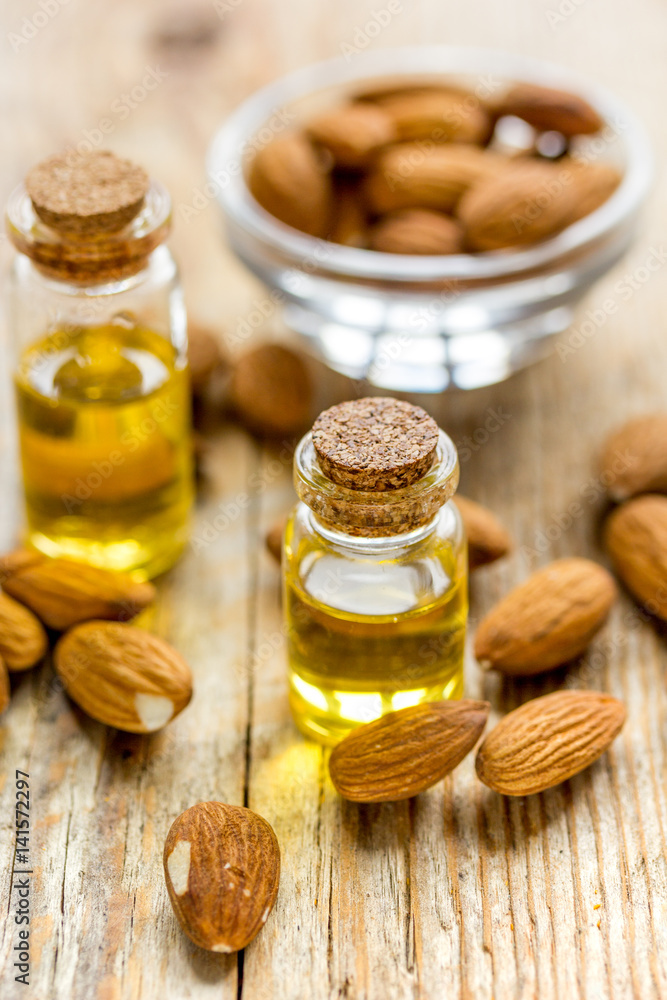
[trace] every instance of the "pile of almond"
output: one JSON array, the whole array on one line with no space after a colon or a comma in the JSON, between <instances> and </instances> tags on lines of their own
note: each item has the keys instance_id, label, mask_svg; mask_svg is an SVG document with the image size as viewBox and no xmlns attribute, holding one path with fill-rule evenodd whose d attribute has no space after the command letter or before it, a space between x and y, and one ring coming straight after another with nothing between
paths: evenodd
<instances>
[{"instance_id":1,"label":"pile of almond","mask_svg":"<svg viewBox=\"0 0 667 1000\"><path fill-rule=\"evenodd\" d=\"M580 137L596 134L605 123L591 104L575 94L523 82L509 87L489 101L451 83L397 85L364 92L262 147L249 165L248 185L257 202L279 221L310 235L345 245L388 253L441 255L520 248L545 240L597 209L617 188L622 176L612 165L577 156ZM503 140L507 121L520 119L529 138L517 148ZM544 154L548 146L557 149L556 158Z\"/></svg>"},{"instance_id":2,"label":"pile of almond","mask_svg":"<svg viewBox=\"0 0 667 1000\"><path fill-rule=\"evenodd\" d=\"M56 672L69 696L89 716L109 726L134 733L149 733L160 729L184 709L192 697L192 677L189 667L173 648L145 630L126 623L150 605L156 596L151 583L138 582L127 575L64 559L48 559L35 552L19 549L0 558L0 659L0 711L9 705L9 672L26 670L40 661L49 649L47 628L63 635L56 637L53 659Z\"/></svg>"}]
</instances>

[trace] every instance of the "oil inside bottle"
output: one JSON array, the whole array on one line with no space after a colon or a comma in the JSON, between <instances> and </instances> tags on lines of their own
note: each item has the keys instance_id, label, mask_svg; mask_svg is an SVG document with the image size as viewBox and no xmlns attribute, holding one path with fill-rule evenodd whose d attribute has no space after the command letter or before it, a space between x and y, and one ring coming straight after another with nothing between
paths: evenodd
<instances>
[{"instance_id":1,"label":"oil inside bottle","mask_svg":"<svg viewBox=\"0 0 667 1000\"><path fill-rule=\"evenodd\" d=\"M387 549L348 560L336 546L305 532L299 543L295 530L296 513L287 529L287 566L285 580L291 708L299 729L321 742L334 743L358 725L397 709L427 701L461 697L463 693L463 660L467 607L467 585L465 557L447 540L431 530L417 547Z\"/></svg>"},{"instance_id":2,"label":"oil inside bottle","mask_svg":"<svg viewBox=\"0 0 667 1000\"><path fill-rule=\"evenodd\" d=\"M24 352L15 375L21 455L26 499L28 542L48 555L63 555L148 578L166 569L176 560L186 541L192 486L188 374L171 344L157 333L122 316L107 325L56 329Z\"/></svg>"}]
</instances>

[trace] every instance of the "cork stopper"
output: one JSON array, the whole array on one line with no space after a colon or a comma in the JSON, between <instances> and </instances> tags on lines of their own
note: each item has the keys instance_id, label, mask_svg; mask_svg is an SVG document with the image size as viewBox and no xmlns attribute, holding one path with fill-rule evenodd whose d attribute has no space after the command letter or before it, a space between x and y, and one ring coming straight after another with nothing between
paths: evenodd
<instances>
[{"instance_id":1,"label":"cork stopper","mask_svg":"<svg viewBox=\"0 0 667 1000\"><path fill-rule=\"evenodd\" d=\"M150 183L148 175L142 168L107 151L94 151L68 162L72 154L52 156L30 170L25 181L25 186L36 213L46 224L56 230L82 234L115 232L126 226L141 211Z\"/></svg>"},{"instance_id":2,"label":"cork stopper","mask_svg":"<svg viewBox=\"0 0 667 1000\"><path fill-rule=\"evenodd\" d=\"M408 487L422 478L434 463L440 430L435 421L420 407L393 398L369 397L338 404L323 412L313 425L312 440L322 472L333 482L348 489L381 492Z\"/></svg>"}]
</instances>

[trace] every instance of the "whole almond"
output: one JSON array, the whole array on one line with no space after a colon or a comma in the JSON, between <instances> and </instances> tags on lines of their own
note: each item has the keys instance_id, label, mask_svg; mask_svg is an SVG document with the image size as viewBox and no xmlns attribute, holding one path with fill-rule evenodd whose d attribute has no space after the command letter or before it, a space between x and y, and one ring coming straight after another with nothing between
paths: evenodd
<instances>
[{"instance_id":1,"label":"whole almond","mask_svg":"<svg viewBox=\"0 0 667 1000\"><path fill-rule=\"evenodd\" d=\"M483 619L477 631L474 648L475 656L483 667L492 668L511 675L534 675L563 664L582 654L604 622L617 595L617 588L611 576L604 568L589 560L580 558L565 558L554 562L537 571L503 598Z\"/></svg>"},{"instance_id":2,"label":"whole almond","mask_svg":"<svg viewBox=\"0 0 667 1000\"><path fill-rule=\"evenodd\" d=\"M468 543L468 556L469 568L472 570L495 561L507 554L512 546L511 538L496 516L488 508L457 493L454 501L461 515Z\"/></svg>"},{"instance_id":3,"label":"whole almond","mask_svg":"<svg viewBox=\"0 0 667 1000\"><path fill-rule=\"evenodd\" d=\"M277 896L280 876L280 849L273 829L263 817L246 808L215 802L202 802L183 812L172 824L165 843L163 858L166 885L174 912L183 931L199 947L218 953L236 952L248 945L265 924Z\"/></svg>"},{"instance_id":4,"label":"whole almond","mask_svg":"<svg viewBox=\"0 0 667 1000\"><path fill-rule=\"evenodd\" d=\"M324 113L309 122L307 126L307 132L312 139L329 151L337 165L344 168L358 168L368 164L378 150L397 138L397 131L391 116L381 108L369 103L358 102L349 104Z\"/></svg>"},{"instance_id":5,"label":"whole almond","mask_svg":"<svg viewBox=\"0 0 667 1000\"><path fill-rule=\"evenodd\" d=\"M329 768L333 784L343 797L356 802L396 801L412 797L435 784L456 767L472 749L482 733L488 717L489 704L481 701L463 700L426 703L393 712L356 729L341 741L331 753Z\"/></svg>"},{"instance_id":6,"label":"whole almond","mask_svg":"<svg viewBox=\"0 0 667 1000\"><path fill-rule=\"evenodd\" d=\"M457 209L457 214L466 229L466 242L469 249L485 251L528 245L554 235L576 220L578 207L578 191L572 169L544 161L526 160L512 160L504 169L478 182L463 195Z\"/></svg>"},{"instance_id":7,"label":"whole almond","mask_svg":"<svg viewBox=\"0 0 667 1000\"><path fill-rule=\"evenodd\" d=\"M4 585L5 581L18 572L41 562L45 561L46 557L38 551L22 548L18 548L0 556L0 586Z\"/></svg>"},{"instance_id":8,"label":"whole almond","mask_svg":"<svg viewBox=\"0 0 667 1000\"><path fill-rule=\"evenodd\" d=\"M287 523L287 516L284 516L273 524L266 534L265 541L267 549L276 561L280 564L282 557L282 545Z\"/></svg>"},{"instance_id":9,"label":"whole almond","mask_svg":"<svg viewBox=\"0 0 667 1000\"><path fill-rule=\"evenodd\" d=\"M3 660L0 657L0 714L4 712L8 706L10 701L10 686L8 670Z\"/></svg>"},{"instance_id":10,"label":"whole almond","mask_svg":"<svg viewBox=\"0 0 667 1000\"><path fill-rule=\"evenodd\" d=\"M514 86L494 107L495 116L512 115L523 119L539 131L557 131L568 137L580 134L592 134L600 130L604 122L596 110L583 98L578 95L559 89L544 87L528 83L522 83Z\"/></svg>"},{"instance_id":11,"label":"whole almond","mask_svg":"<svg viewBox=\"0 0 667 1000\"><path fill-rule=\"evenodd\" d=\"M435 89L400 93L383 98L380 106L390 117L394 124L398 139L404 141L427 140L434 142L443 142L483 144L490 134L491 124L488 116L480 101L472 95L465 96L447 89Z\"/></svg>"},{"instance_id":12,"label":"whole almond","mask_svg":"<svg viewBox=\"0 0 667 1000\"><path fill-rule=\"evenodd\" d=\"M306 365L299 354L279 344L263 344L243 354L238 358L230 383L230 402L241 422L252 432L261 437L289 437L303 430L309 420L312 397L312 384Z\"/></svg>"},{"instance_id":13,"label":"whole almond","mask_svg":"<svg viewBox=\"0 0 667 1000\"><path fill-rule=\"evenodd\" d=\"M405 208L423 208L451 212L461 197L469 188L485 179L495 177L509 162L497 154L466 145L446 144L426 148L417 143L403 143L389 148L379 155L376 165L369 175L365 187L365 194L372 210L379 214Z\"/></svg>"},{"instance_id":14,"label":"whole almond","mask_svg":"<svg viewBox=\"0 0 667 1000\"><path fill-rule=\"evenodd\" d=\"M149 583L136 581L128 575L64 559L53 559L32 565L14 574L5 581L4 587L9 594L32 610L47 627L62 631L77 623L93 619L130 620L155 600L155 588Z\"/></svg>"},{"instance_id":15,"label":"whole almond","mask_svg":"<svg viewBox=\"0 0 667 1000\"><path fill-rule=\"evenodd\" d=\"M638 417L628 422L611 434L603 447L600 465L600 480L606 487L611 498L616 501L622 501L641 493L667 492L667 414L658 413Z\"/></svg>"},{"instance_id":16,"label":"whole almond","mask_svg":"<svg viewBox=\"0 0 667 1000\"><path fill-rule=\"evenodd\" d=\"M604 163L581 164L574 161L560 161L571 169L577 197L577 205L571 222L574 222L589 215L607 201L617 188L622 180L622 175L614 166Z\"/></svg>"},{"instance_id":17,"label":"whole almond","mask_svg":"<svg viewBox=\"0 0 667 1000\"><path fill-rule=\"evenodd\" d=\"M70 697L91 717L111 727L134 733L149 733L162 728L186 707L192 696L192 676L189 668L180 655L163 640L131 625L102 621L90 621L73 628L59 640L54 653L54 666Z\"/></svg>"},{"instance_id":18,"label":"whole almond","mask_svg":"<svg viewBox=\"0 0 667 1000\"><path fill-rule=\"evenodd\" d=\"M22 671L35 665L45 654L48 648L48 641L46 633L39 619L26 607L6 594L0 592L0 656L10 671Z\"/></svg>"},{"instance_id":19,"label":"whole almond","mask_svg":"<svg viewBox=\"0 0 667 1000\"><path fill-rule=\"evenodd\" d=\"M259 150L251 164L248 183L251 193L263 208L285 224L313 236L324 237L329 229L331 212L331 183L327 170L309 140L299 132L275 140Z\"/></svg>"},{"instance_id":20,"label":"whole almond","mask_svg":"<svg viewBox=\"0 0 667 1000\"><path fill-rule=\"evenodd\" d=\"M227 366L220 339L215 332L199 324L189 323L188 328L188 365L192 392L196 395L200 395L205 392L214 375L225 370Z\"/></svg>"},{"instance_id":21,"label":"whole almond","mask_svg":"<svg viewBox=\"0 0 667 1000\"><path fill-rule=\"evenodd\" d=\"M463 241L463 233L460 224L450 217L440 213L421 209L404 209L384 216L371 230L369 241L370 249L388 253L433 255L462 253Z\"/></svg>"},{"instance_id":22,"label":"whole almond","mask_svg":"<svg viewBox=\"0 0 667 1000\"><path fill-rule=\"evenodd\" d=\"M486 737L479 748L476 759L476 772L481 781L493 790L505 795L520 796L538 793L559 784L588 767L606 751L623 726L626 716L624 703L608 695L591 691L570 690L560 691L531 700L505 716Z\"/></svg>"},{"instance_id":23,"label":"whole almond","mask_svg":"<svg viewBox=\"0 0 667 1000\"><path fill-rule=\"evenodd\" d=\"M629 501L614 511L607 520L604 534L605 542L617 574L639 602L653 614L667 621L667 497L653 494L645 494Z\"/></svg>"}]
</instances>

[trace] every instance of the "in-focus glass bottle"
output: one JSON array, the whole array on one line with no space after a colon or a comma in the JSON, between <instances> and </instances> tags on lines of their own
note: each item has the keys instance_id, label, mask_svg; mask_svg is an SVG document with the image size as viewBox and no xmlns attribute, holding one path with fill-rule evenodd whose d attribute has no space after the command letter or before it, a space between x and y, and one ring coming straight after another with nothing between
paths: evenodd
<instances>
[{"instance_id":1,"label":"in-focus glass bottle","mask_svg":"<svg viewBox=\"0 0 667 1000\"><path fill-rule=\"evenodd\" d=\"M422 409L393 399L371 398L344 403L325 412L296 448L293 479L300 499L289 520L285 533L283 571L291 711L300 730L323 743L335 743L356 726L394 710L427 701L462 697L464 646L467 612L467 549L460 515L451 499L458 483L458 455L452 442Z\"/></svg>"},{"instance_id":2,"label":"in-focus glass bottle","mask_svg":"<svg viewBox=\"0 0 667 1000\"><path fill-rule=\"evenodd\" d=\"M35 167L11 197L7 209L8 234L18 252L13 263L10 288L10 332L17 351L15 382L26 513L26 542L49 556L66 556L150 579L173 564L186 542L193 491L185 309L176 265L165 243L170 228L171 204L167 191L140 168L105 151L83 155L55 156Z\"/></svg>"}]
</instances>

